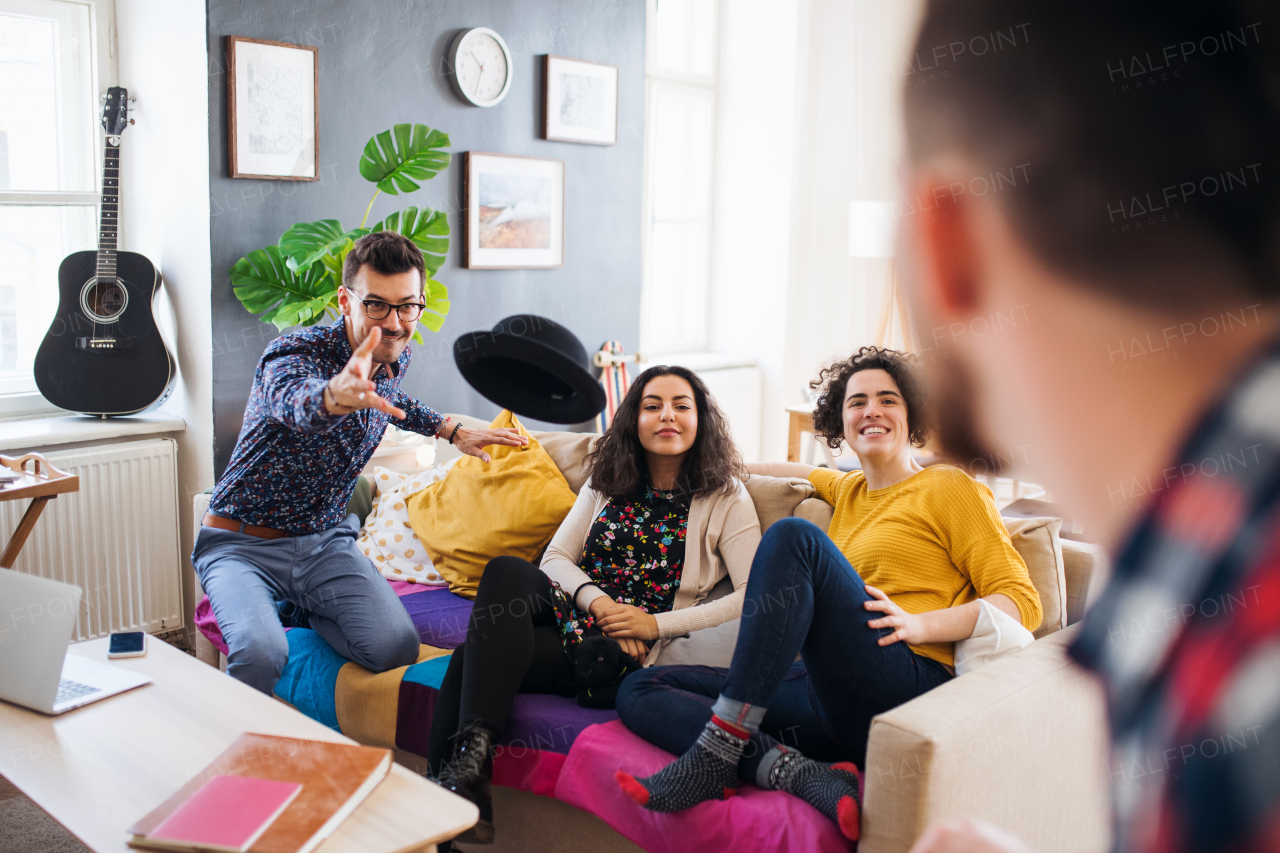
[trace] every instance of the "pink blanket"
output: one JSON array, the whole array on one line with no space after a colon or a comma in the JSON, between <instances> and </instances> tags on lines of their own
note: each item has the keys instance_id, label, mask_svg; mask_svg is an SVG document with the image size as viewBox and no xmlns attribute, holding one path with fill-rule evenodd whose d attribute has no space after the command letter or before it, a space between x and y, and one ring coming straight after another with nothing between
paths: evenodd
<instances>
[{"instance_id":1,"label":"pink blanket","mask_svg":"<svg viewBox=\"0 0 1280 853\"><path fill-rule=\"evenodd\" d=\"M552 696L521 695L495 759L493 783L556 798L598 816L623 835L651 853L687 853L705 850L766 851L835 853L852 849L834 823L799 799L783 793L743 786L740 794L725 801L708 802L682 813L660 814L647 811L630 800L617 786L613 774L621 768L637 776L649 775L675 758L633 734L617 718L602 723L615 713L581 709L573 701ZM435 693L447 661L441 658L410 668L401 687L396 726L398 746L425 756ZM423 635L428 630L439 645L451 647L461 639L467 617L453 618L454 604L470 605L441 589L392 583ZM196 626L225 654L226 647L206 596L196 609ZM335 687L330 680L311 692L326 694L330 711ZM322 641L316 648L336 658ZM283 697L298 705L298 696ZM313 708L310 715L323 719Z\"/></svg>"},{"instance_id":2,"label":"pink blanket","mask_svg":"<svg viewBox=\"0 0 1280 853\"><path fill-rule=\"evenodd\" d=\"M669 764L675 757L631 733L619 720L586 728L576 739L556 782L555 798L602 818L606 823L650 853L686 853L705 850L766 851L817 851L821 853L842 853L853 848L834 823L800 799L784 793L744 786L738 795L723 801L707 802L682 813L662 814L647 811L626 796L616 785L613 774L621 768L638 777L650 774Z\"/></svg>"}]
</instances>

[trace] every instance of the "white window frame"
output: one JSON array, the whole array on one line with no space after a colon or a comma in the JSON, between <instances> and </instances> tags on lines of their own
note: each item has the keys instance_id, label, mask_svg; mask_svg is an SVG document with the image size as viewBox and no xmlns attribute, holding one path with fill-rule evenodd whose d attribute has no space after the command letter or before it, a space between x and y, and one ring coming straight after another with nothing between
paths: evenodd
<instances>
[{"instance_id":1,"label":"white window frame","mask_svg":"<svg viewBox=\"0 0 1280 853\"><path fill-rule=\"evenodd\" d=\"M90 48L94 54L90 64L92 77L91 86L100 95L105 95L106 89L115 84L117 75L114 0L54 0L69 6L87 7L93 39ZM102 136L96 133L91 149L94 153L94 191L78 192L50 191L20 191L0 190L0 206L94 206L95 235L100 212L102 160ZM0 395L0 420L65 413L50 403L36 390ZM100 128L99 116L96 111L90 127ZM100 107L100 97L93 100L95 111Z\"/></svg>"},{"instance_id":2,"label":"white window frame","mask_svg":"<svg viewBox=\"0 0 1280 853\"><path fill-rule=\"evenodd\" d=\"M703 352L710 350L711 331L712 285L714 278L714 250L715 194L717 166L716 149L718 129L719 79L722 17L721 0L713 0L715 34L710 74L706 76L662 70L657 65L656 11L659 0L646 0L646 73L645 77L646 127L642 229L642 277L640 331L641 350L647 354L661 354ZM708 190L708 207L705 219L707 256L706 285L701 297L703 322L701 332L696 340L690 339L678 343L656 346L651 345L650 312L653 291L651 255L653 226L656 222L653 193L653 154L656 130L653 121L653 106L656 92L664 88L675 90L694 90L711 95L710 168L711 172ZM689 217L670 217L667 222L689 222Z\"/></svg>"}]
</instances>

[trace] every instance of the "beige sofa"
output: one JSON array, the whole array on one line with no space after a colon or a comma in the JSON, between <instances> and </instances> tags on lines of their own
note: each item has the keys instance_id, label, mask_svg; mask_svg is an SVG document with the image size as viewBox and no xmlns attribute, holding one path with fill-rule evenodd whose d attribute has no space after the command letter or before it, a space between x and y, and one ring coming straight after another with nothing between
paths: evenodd
<instances>
[{"instance_id":1,"label":"beige sofa","mask_svg":"<svg viewBox=\"0 0 1280 853\"><path fill-rule=\"evenodd\" d=\"M1090 853L1108 848L1110 835L1106 730L1102 695L1091 679L1069 663L1063 651L1077 630L1073 626L1105 583L1108 571L1105 553L1097 546L1059 538L1056 519L1007 519L1016 546L1027 561L1045 606L1046 618L1033 644L877 717L872 723L865 772L861 853L895 853L908 850L927 826L939 820L966 815L986 819L1019 835L1041 853ZM495 803L503 829L490 853L506 850L566 850L565 840L572 837L582 851L636 849L597 818L582 813L577 832L564 834L567 804L521 792L498 790ZM802 477L769 475L801 474L805 468L777 464L754 466L748 486L764 529L784 516L801 516L826 529L833 513L830 506L812 496L812 487ZM584 483L583 459L595 437L586 433L534 432L576 493ZM197 641L199 657L217 665L218 655L202 636ZM201 494L193 508L197 524L208 499ZM457 451L440 442L438 463ZM463 415L465 426L488 425ZM419 764L412 756L401 756L407 764Z\"/></svg>"}]
</instances>

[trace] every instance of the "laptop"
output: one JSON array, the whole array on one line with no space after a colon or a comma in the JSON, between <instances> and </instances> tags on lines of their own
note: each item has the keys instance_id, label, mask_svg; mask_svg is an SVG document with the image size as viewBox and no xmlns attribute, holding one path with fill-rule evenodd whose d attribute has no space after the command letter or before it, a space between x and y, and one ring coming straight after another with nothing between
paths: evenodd
<instances>
[{"instance_id":1,"label":"laptop","mask_svg":"<svg viewBox=\"0 0 1280 853\"><path fill-rule=\"evenodd\" d=\"M81 594L79 587L7 569L0 569L0 660L0 699L48 714L59 714L80 706L151 682L150 678L119 667L95 663L66 652L78 617Z\"/></svg>"}]
</instances>

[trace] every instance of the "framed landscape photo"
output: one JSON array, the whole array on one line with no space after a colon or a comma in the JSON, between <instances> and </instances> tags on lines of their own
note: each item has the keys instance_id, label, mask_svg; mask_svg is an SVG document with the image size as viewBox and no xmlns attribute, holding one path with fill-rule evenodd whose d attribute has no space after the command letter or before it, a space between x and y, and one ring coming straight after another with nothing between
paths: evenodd
<instances>
[{"instance_id":1,"label":"framed landscape photo","mask_svg":"<svg viewBox=\"0 0 1280 853\"><path fill-rule=\"evenodd\" d=\"M617 143L619 78L619 70L617 66L547 54L544 58L543 93L543 135L547 140L609 145Z\"/></svg>"},{"instance_id":2,"label":"framed landscape photo","mask_svg":"<svg viewBox=\"0 0 1280 853\"><path fill-rule=\"evenodd\" d=\"M471 269L528 269L561 267L564 262L565 199L565 164L562 160L466 151L464 155L465 267Z\"/></svg>"},{"instance_id":3,"label":"framed landscape photo","mask_svg":"<svg viewBox=\"0 0 1280 853\"><path fill-rule=\"evenodd\" d=\"M229 162L230 177L311 181L318 181L318 68L316 47L232 36L227 36L227 59Z\"/></svg>"}]
</instances>

